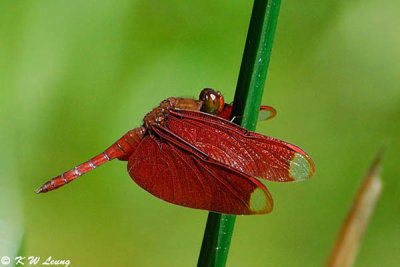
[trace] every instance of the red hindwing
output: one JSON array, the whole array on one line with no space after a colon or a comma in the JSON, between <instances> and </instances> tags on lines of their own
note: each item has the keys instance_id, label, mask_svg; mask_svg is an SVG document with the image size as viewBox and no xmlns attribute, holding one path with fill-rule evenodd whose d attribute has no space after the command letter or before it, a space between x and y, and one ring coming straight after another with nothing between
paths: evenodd
<instances>
[{"instance_id":1,"label":"red hindwing","mask_svg":"<svg viewBox=\"0 0 400 267\"><path fill-rule=\"evenodd\" d=\"M128 166L128 171L133 180L140 186L155 196L168 202L197 209L202 209L229 214L259 214L271 212L273 203L271 197L265 186L256 179L220 163L212 159L208 159L185 145L178 140L174 143L167 140L161 140L153 135L146 135L136 150L129 159Z\"/></svg>"}]
</instances>

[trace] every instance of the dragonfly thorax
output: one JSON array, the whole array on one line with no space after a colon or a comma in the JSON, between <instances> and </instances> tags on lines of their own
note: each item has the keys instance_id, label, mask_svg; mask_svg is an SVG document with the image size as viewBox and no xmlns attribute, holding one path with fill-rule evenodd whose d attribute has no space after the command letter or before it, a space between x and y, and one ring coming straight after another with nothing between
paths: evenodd
<instances>
[{"instance_id":1,"label":"dragonfly thorax","mask_svg":"<svg viewBox=\"0 0 400 267\"><path fill-rule=\"evenodd\" d=\"M151 127L153 125L163 125L164 122L167 115L168 109L160 108L162 107L158 107L156 108L155 108L144 117L144 126L147 128Z\"/></svg>"},{"instance_id":2,"label":"dragonfly thorax","mask_svg":"<svg viewBox=\"0 0 400 267\"><path fill-rule=\"evenodd\" d=\"M171 97L162 101L159 106L155 108L145 116L143 120L144 122L144 126L147 128L153 125L163 125L171 109L179 109L199 111L202 109L203 101L185 98L179 98Z\"/></svg>"}]
</instances>

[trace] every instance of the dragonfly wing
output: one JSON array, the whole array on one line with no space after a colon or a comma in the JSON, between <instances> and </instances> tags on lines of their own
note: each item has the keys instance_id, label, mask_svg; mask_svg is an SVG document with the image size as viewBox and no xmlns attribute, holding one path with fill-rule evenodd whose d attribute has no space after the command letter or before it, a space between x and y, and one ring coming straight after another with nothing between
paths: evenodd
<instances>
[{"instance_id":1,"label":"dragonfly wing","mask_svg":"<svg viewBox=\"0 0 400 267\"><path fill-rule=\"evenodd\" d=\"M265 186L257 180L211 159L203 158L188 148L184 149L182 144L177 145L165 140L161 141L153 135L147 135L141 142L139 146L129 159L128 164L128 171L133 180L140 186L153 195L168 202L179 205L194 208L229 214L261 214L271 212L273 203L271 197Z\"/></svg>"},{"instance_id":2,"label":"dragonfly wing","mask_svg":"<svg viewBox=\"0 0 400 267\"><path fill-rule=\"evenodd\" d=\"M258 121L262 121L270 119L276 116L277 112L273 107L267 106L260 106L259 115L258 117Z\"/></svg>"},{"instance_id":3,"label":"dragonfly wing","mask_svg":"<svg viewBox=\"0 0 400 267\"><path fill-rule=\"evenodd\" d=\"M308 155L301 149L296 146L274 138L251 132L224 119L215 116L200 112L181 110L172 110L169 115L165 125L160 130L169 131L176 135L187 143L211 158L230 167L245 173L250 176L279 182L300 181L312 177L315 171L314 163Z\"/></svg>"},{"instance_id":4,"label":"dragonfly wing","mask_svg":"<svg viewBox=\"0 0 400 267\"><path fill-rule=\"evenodd\" d=\"M277 112L276 111L273 107L267 106L260 106L258 121L262 121L270 119L276 116ZM233 105L231 104L225 104L223 109L219 114L218 112L217 116L227 120L230 120L231 118L231 114Z\"/></svg>"}]
</instances>

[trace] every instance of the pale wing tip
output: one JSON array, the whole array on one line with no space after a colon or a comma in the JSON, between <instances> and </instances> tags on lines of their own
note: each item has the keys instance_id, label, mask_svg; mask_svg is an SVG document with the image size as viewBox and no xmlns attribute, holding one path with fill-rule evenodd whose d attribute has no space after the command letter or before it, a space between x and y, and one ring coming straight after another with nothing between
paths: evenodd
<instances>
[{"instance_id":1,"label":"pale wing tip","mask_svg":"<svg viewBox=\"0 0 400 267\"><path fill-rule=\"evenodd\" d=\"M272 198L268 192L259 187L258 187L251 193L249 201L249 210L251 214L264 214L269 213L272 211L273 207L273 202Z\"/></svg>"},{"instance_id":2,"label":"pale wing tip","mask_svg":"<svg viewBox=\"0 0 400 267\"><path fill-rule=\"evenodd\" d=\"M290 177L294 179L296 181L302 181L306 179L311 178L315 173L315 165L311 158L306 154L302 154L296 152L293 158L290 162L290 166L289 173Z\"/></svg>"},{"instance_id":3,"label":"pale wing tip","mask_svg":"<svg viewBox=\"0 0 400 267\"><path fill-rule=\"evenodd\" d=\"M261 107L260 108L258 119L258 121L261 121L268 120L276 116L277 113L275 109L271 107L263 106Z\"/></svg>"}]
</instances>

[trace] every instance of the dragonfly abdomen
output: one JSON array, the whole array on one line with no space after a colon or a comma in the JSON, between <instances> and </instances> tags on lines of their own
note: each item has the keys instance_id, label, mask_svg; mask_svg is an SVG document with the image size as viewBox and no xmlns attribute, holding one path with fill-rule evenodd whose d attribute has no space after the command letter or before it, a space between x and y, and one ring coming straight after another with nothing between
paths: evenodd
<instances>
[{"instance_id":1,"label":"dragonfly abdomen","mask_svg":"<svg viewBox=\"0 0 400 267\"><path fill-rule=\"evenodd\" d=\"M97 155L91 159L65 172L60 175L53 178L40 187L35 193L44 193L58 188L70 182L88 172L107 162L117 158L121 160L128 160L129 156L133 153L143 137L145 133L145 127L139 127L128 132L103 152Z\"/></svg>"}]
</instances>

